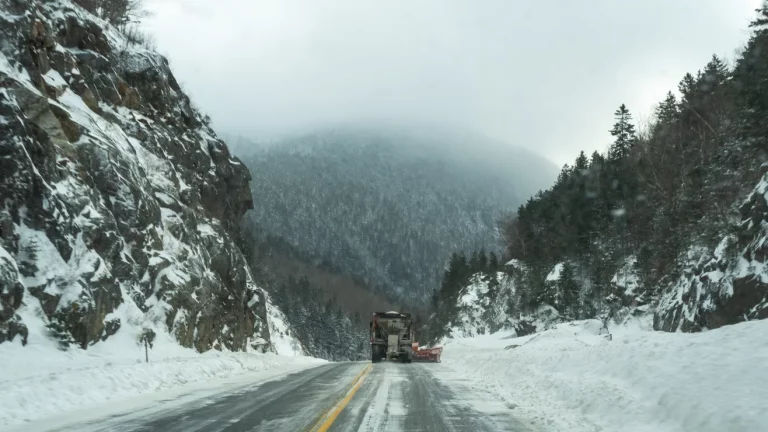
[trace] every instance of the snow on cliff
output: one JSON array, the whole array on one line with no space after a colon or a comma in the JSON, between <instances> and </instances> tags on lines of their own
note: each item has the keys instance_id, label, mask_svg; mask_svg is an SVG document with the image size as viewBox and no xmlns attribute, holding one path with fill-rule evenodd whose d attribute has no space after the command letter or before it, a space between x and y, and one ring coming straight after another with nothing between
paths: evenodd
<instances>
[{"instance_id":1,"label":"snow on cliff","mask_svg":"<svg viewBox=\"0 0 768 432\"><path fill-rule=\"evenodd\" d=\"M143 332L168 333L179 344L203 352L208 350L271 351L266 300L263 290L255 284L236 242L238 221L252 205L248 170L230 153L178 85L164 57L131 43L116 29L68 1L22 2L0 0L0 93L0 263L0 343L26 344L37 338L54 337L64 347L91 348L117 335L133 339Z\"/></svg>"}]
</instances>

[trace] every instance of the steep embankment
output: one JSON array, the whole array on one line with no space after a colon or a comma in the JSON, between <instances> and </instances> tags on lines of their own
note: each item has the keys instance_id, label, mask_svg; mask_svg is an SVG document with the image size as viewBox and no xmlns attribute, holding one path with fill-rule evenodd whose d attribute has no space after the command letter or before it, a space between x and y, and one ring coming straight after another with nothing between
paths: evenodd
<instances>
[{"instance_id":1,"label":"steep embankment","mask_svg":"<svg viewBox=\"0 0 768 432\"><path fill-rule=\"evenodd\" d=\"M181 345L197 349L270 350L265 296L253 281L243 257L233 241L239 219L252 205L249 170L220 141L180 88L163 57L129 42L114 28L67 1L25 2L2 0L0 8L0 142L0 342L31 343L52 333L62 344L86 348L121 333L136 341L140 334L168 333Z\"/></svg>"}]
</instances>

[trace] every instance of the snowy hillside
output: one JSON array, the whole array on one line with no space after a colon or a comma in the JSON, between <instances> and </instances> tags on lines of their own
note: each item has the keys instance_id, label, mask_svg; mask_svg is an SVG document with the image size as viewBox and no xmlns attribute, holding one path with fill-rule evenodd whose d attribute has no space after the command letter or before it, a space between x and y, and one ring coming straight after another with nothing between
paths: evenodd
<instances>
[{"instance_id":1,"label":"snowy hillside","mask_svg":"<svg viewBox=\"0 0 768 432\"><path fill-rule=\"evenodd\" d=\"M556 170L551 163L535 155L507 146L505 152L488 151L488 138L437 132L379 128L350 127L320 131L285 140L265 150L248 154L244 147L242 158L254 176L253 199L258 205L248 214L253 226L281 239L309 256L309 261L332 267L347 276L362 280L370 287L388 296L391 301L424 305L432 288L439 283L440 272L451 253L458 250L495 249L500 241L495 225L503 213L514 209L554 177Z\"/></svg>"},{"instance_id":2,"label":"snowy hillside","mask_svg":"<svg viewBox=\"0 0 768 432\"><path fill-rule=\"evenodd\" d=\"M768 379L763 367L754 367L768 361L768 321L759 319L761 297L731 296L724 290L701 289L705 280L714 283L758 276L759 266L744 266L744 258L731 269L700 261L704 270L685 280L698 289L699 297L679 292L680 281L658 302L643 302L642 278L637 273L634 256L626 260L611 278L610 298L594 305L598 319L570 320L567 315L584 311L588 305L584 296L564 302L575 282L584 284L577 266L570 262L557 263L549 269L536 307L524 303L532 274L518 259L507 263L505 273L483 271L482 259L458 257L446 273L437 308L425 330L432 341L444 346L443 363L479 389L499 397L520 418L527 420L536 429L573 432L602 430L633 431L682 431L701 432L763 430L768 422L768 414L761 401L768 399L768 390L758 384ZM699 311L716 316L730 310L727 303L752 301L754 315L732 318L751 320L693 334L655 331L660 316L675 310L669 303L680 295L689 295L683 314L676 315L678 325L696 323ZM714 253L718 257L728 257L722 246ZM709 297L709 310L700 305Z\"/></svg>"},{"instance_id":3,"label":"snowy hillside","mask_svg":"<svg viewBox=\"0 0 768 432\"><path fill-rule=\"evenodd\" d=\"M766 247L768 240L768 228L765 223L768 211L768 166L763 166L762 177L749 196L740 207L742 219L733 233L724 237L714 249L693 247L688 250L685 272L662 297L656 321L656 328L672 331L680 329L689 331L717 327L742 321L768 318L768 268L765 263Z\"/></svg>"},{"instance_id":4,"label":"snowy hillside","mask_svg":"<svg viewBox=\"0 0 768 432\"><path fill-rule=\"evenodd\" d=\"M271 344L277 354L284 356L303 356L307 355L306 351L299 340L293 335L287 319L281 310L274 305L272 301L267 296L267 314Z\"/></svg>"},{"instance_id":5,"label":"snowy hillside","mask_svg":"<svg viewBox=\"0 0 768 432\"><path fill-rule=\"evenodd\" d=\"M252 205L248 169L228 151L180 88L163 57L128 40L113 27L67 1L23 2L0 0L0 109L0 317L0 350L7 344L36 345L43 338L54 337L62 347L73 346L89 350L113 338L134 342L141 334L155 335L158 345L177 344L202 352L212 349L239 351L271 351L266 295L254 282L242 255L234 243L238 221Z\"/></svg>"},{"instance_id":6,"label":"snowy hillside","mask_svg":"<svg viewBox=\"0 0 768 432\"><path fill-rule=\"evenodd\" d=\"M438 297L439 307L422 331L427 333L421 336L427 342L440 343L457 338L465 338L493 334L503 330L516 332L521 336L546 330L565 319L556 308L547 304L542 304L532 310L522 313L517 306L523 281L502 271L487 271L471 272L466 282L458 281L459 287L455 294L449 293L451 284L443 284L449 288L442 291ZM557 266L551 275L557 273Z\"/></svg>"},{"instance_id":7,"label":"snowy hillside","mask_svg":"<svg viewBox=\"0 0 768 432\"><path fill-rule=\"evenodd\" d=\"M500 289L490 291L487 273L466 263L459 265L469 268L449 284L445 278L438 296L439 300L428 332L433 341L448 336L472 336L494 328L516 329L521 334L538 331L553 323L582 318L591 318L619 323L641 316L653 316L654 330L693 332L717 328L741 322L768 318L768 270L765 265L766 227L764 222L768 216L768 171L764 168L757 185L739 207L741 221L730 223L720 241L714 248L692 242L678 260L679 272L671 272L655 285L643 271L638 256L631 254L613 265L614 271L578 258L558 262L548 267L536 262L529 266L521 260L513 259L506 265L506 272L493 279ZM600 288L593 273L599 270L599 277L607 282Z\"/></svg>"},{"instance_id":8,"label":"snowy hillside","mask_svg":"<svg viewBox=\"0 0 768 432\"><path fill-rule=\"evenodd\" d=\"M764 401L768 399L768 388L755 384L768 382L767 369L757 366L768 362L768 346L765 335L768 330L768 321L747 322L699 334L654 332L650 321L646 319L610 329L610 334L600 321L592 320L563 323L550 330L525 337L514 337L514 333L504 332L473 338L457 338L446 343L442 363L485 392L489 392L500 399L521 418L542 430L557 432L606 431L641 432L750 432L764 429L768 422Z\"/></svg>"},{"instance_id":9,"label":"snowy hillside","mask_svg":"<svg viewBox=\"0 0 768 432\"><path fill-rule=\"evenodd\" d=\"M452 323L449 336L456 337L471 337L486 334L494 333L509 323L506 306L513 289L510 279L505 277L505 273L497 272L496 274L490 275L479 273L472 276L469 283L460 293L458 301L458 315L456 320Z\"/></svg>"},{"instance_id":10,"label":"snowy hillside","mask_svg":"<svg viewBox=\"0 0 768 432\"><path fill-rule=\"evenodd\" d=\"M123 33L67 1L23 2L0 0L0 113L0 365L0 407L0 428L57 414L212 379L255 372L264 379L322 363L309 357L284 326L284 317L254 280L235 240L241 215L252 206L248 169L228 151L177 84L165 58L126 39Z\"/></svg>"},{"instance_id":11,"label":"snowy hillside","mask_svg":"<svg viewBox=\"0 0 768 432\"><path fill-rule=\"evenodd\" d=\"M183 348L167 333L159 333L148 352L149 363L145 362L145 349L130 331L121 330L105 342L97 344L87 350L75 349L60 351L56 341L42 337L31 337L27 345L8 343L0 344L0 362L3 366L0 376L0 406L0 430L17 424L24 431L24 423L83 409L91 414L118 406L123 407L136 397L145 402L152 399L160 390L173 390L183 394L190 391L189 385L195 384L206 388L216 384L219 379L230 378L235 382L253 382L254 378L267 379L306 368L322 365L324 361L309 357L292 355L281 342L286 339L278 337L276 347L282 355L254 353L208 351L201 354L190 348Z\"/></svg>"},{"instance_id":12,"label":"snowy hillside","mask_svg":"<svg viewBox=\"0 0 768 432\"><path fill-rule=\"evenodd\" d=\"M551 187L532 198L501 223L506 248L505 257L521 262L528 270L517 278L525 288L519 291L513 316L547 304L557 309L564 319L605 318L618 319L644 309L655 314L655 330L694 332L768 317L768 271L765 267L768 211L768 167L765 142L768 135L765 124L768 89L764 84L768 63L768 3L764 3L750 27L750 41L731 63L714 55L700 70L682 76L675 92L669 92L647 123L638 124L624 103L614 112L613 141L606 152L580 153L571 164L566 164Z\"/></svg>"}]
</instances>

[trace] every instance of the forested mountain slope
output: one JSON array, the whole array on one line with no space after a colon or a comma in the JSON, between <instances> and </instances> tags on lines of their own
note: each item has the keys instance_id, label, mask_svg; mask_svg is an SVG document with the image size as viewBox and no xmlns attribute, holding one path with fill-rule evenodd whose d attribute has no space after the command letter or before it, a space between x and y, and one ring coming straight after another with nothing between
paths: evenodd
<instances>
[{"instance_id":1,"label":"forested mountain slope","mask_svg":"<svg viewBox=\"0 0 768 432\"><path fill-rule=\"evenodd\" d=\"M503 222L509 278L506 299L506 326L518 323L520 318L553 307L562 319L602 318L619 320L631 313L654 313L654 329L668 331L698 331L768 316L768 272L765 267L768 212L768 171L766 167L768 99L768 8L763 8L753 26L753 36L732 69L715 55L701 71L683 76L676 94L670 93L658 106L652 122L638 130L627 107L622 104L615 113L614 142L607 154L580 154L573 164L564 167L554 185L528 201ZM446 272L441 289L434 301L436 338L461 319L456 307L478 269ZM473 268L458 257L451 269Z\"/></svg>"},{"instance_id":2,"label":"forested mountain slope","mask_svg":"<svg viewBox=\"0 0 768 432\"><path fill-rule=\"evenodd\" d=\"M242 158L254 176L253 199L258 205L249 215L252 225L302 251L311 262L333 268L342 274L359 280L367 287L395 302L402 302L415 306L425 304L451 252L462 249L497 249L500 241L495 225L502 214L515 208L555 175L553 164L532 154L493 142L486 138L455 131L426 131L409 128L345 127L320 131L284 140L265 150L248 154L244 150Z\"/></svg>"},{"instance_id":3,"label":"forested mountain slope","mask_svg":"<svg viewBox=\"0 0 768 432\"><path fill-rule=\"evenodd\" d=\"M288 335L299 341L305 353L315 357L337 361L346 360L358 360L370 358L370 347L368 343L368 322L373 311L399 309L382 296L371 291L363 281L344 275L337 269L326 264L319 264L305 253L290 245L281 239L264 233L254 228L252 222L245 220L243 226L240 246L251 266L255 280L270 291L271 298L284 313L284 321L288 326Z\"/></svg>"}]
</instances>

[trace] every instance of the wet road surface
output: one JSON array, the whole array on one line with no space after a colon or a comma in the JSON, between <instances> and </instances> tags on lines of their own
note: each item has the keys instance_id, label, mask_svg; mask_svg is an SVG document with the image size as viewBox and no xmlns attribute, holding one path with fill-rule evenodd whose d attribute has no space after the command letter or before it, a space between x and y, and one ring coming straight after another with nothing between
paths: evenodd
<instances>
[{"instance_id":1,"label":"wet road surface","mask_svg":"<svg viewBox=\"0 0 768 432\"><path fill-rule=\"evenodd\" d=\"M194 432L277 431L293 432L306 431L370 432L385 431L462 432L501 431L534 432L530 428L515 419L513 410L479 389L473 388L440 364L417 364L348 362L329 364L294 373L275 380L252 384L240 383L195 397L186 396L187 401L172 398L153 402L150 406L138 407L82 422L74 421L40 428L29 424L25 430L97 432Z\"/></svg>"}]
</instances>

